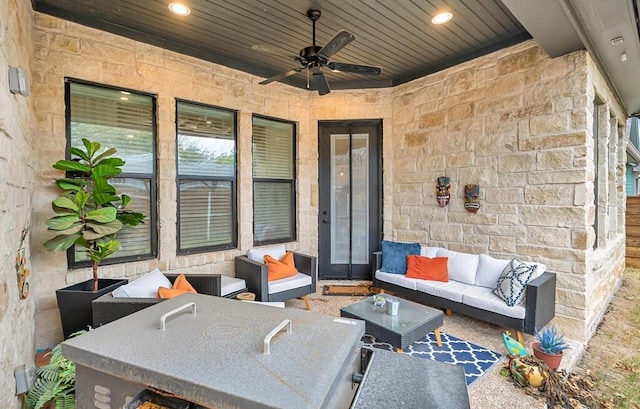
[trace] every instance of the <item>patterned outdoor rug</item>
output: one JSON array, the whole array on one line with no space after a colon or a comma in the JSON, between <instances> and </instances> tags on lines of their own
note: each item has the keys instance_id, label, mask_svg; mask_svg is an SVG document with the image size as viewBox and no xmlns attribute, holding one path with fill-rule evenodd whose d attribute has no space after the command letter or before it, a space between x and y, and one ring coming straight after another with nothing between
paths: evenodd
<instances>
[{"instance_id":1,"label":"patterned outdoor rug","mask_svg":"<svg viewBox=\"0 0 640 409\"><path fill-rule=\"evenodd\" d=\"M411 356L430 359L453 364L463 365L466 378L466 382L468 387L483 376L484 374L501 360L502 354L496 352L457 338L451 335L441 332L442 347L438 347L436 342L434 333L431 332L405 349L403 353ZM376 342L375 338L369 335L365 334L362 339L364 345L391 351L395 351L395 348L390 344L382 342Z\"/></svg>"}]
</instances>

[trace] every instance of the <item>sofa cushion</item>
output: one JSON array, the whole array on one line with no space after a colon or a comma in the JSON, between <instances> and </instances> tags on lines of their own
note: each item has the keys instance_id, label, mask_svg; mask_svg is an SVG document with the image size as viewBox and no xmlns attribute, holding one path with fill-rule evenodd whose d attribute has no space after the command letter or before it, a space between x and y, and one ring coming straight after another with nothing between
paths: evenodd
<instances>
[{"instance_id":1,"label":"sofa cushion","mask_svg":"<svg viewBox=\"0 0 640 409\"><path fill-rule=\"evenodd\" d=\"M456 302L462 302L462 298L465 291L468 291L468 288L474 286L467 284L454 281L450 281L446 283L437 281L419 280L416 284L416 289L421 292L435 296L441 297Z\"/></svg>"},{"instance_id":2,"label":"sofa cushion","mask_svg":"<svg viewBox=\"0 0 640 409\"><path fill-rule=\"evenodd\" d=\"M503 272L500 276L496 287L492 292L500 297L510 307L521 304L524 301L526 286L535 275L538 266L534 264L527 264L519 261L515 257L505 268Z\"/></svg>"},{"instance_id":3,"label":"sofa cushion","mask_svg":"<svg viewBox=\"0 0 640 409\"><path fill-rule=\"evenodd\" d=\"M264 256L268 255L272 257L277 260L280 260L286 253L286 249L283 243L278 245L266 246L268 247L254 248L250 249L247 253L247 258L260 263L264 263Z\"/></svg>"},{"instance_id":4,"label":"sofa cushion","mask_svg":"<svg viewBox=\"0 0 640 409\"><path fill-rule=\"evenodd\" d=\"M492 289L496 288L498 279L510 261L510 260L497 259L485 254L480 254L478 267L476 275L475 284L484 287Z\"/></svg>"},{"instance_id":5,"label":"sofa cushion","mask_svg":"<svg viewBox=\"0 0 640 409\"><path fill-rule=\"evenodd\" d=\"M407 255L420 255L420 243L411 243L397 242L382 240L382 263L381 270L388 273L405 275L407 267Z\"/></svg>"},{"instance_id":6,"label":"sofa cushion","mask_svg":"<svg viewBox=\"0 0 640 409\"><path fill-rule=\"evenodd\" d=\"M380 270L376 270L375 276L378 280L397 285L412 290L416 291L416 283L422 280L412 278L408 278L404 275L388 273Z\"/></svg>"},{"instance_id":7,"label":"sofa cushion","mask_svg":"<svg viewBox=\"0 0 640 409\"><path fill-rule=\"evenodd\" d=\"M433 258L437 257L437 252L439 248L435 247L421 246L420 255L428 257Z\"/></svg>"},{"instance_id":8,"label":"sofa cushion","mask_svg":"<svg viewBox=\"0 0 640 409\"><path fill-rule=\"evenodd\" d=\"M437 254L438 257L448 257L448 270L449 280L453 280L468 284L474 284L479 261L479 255L458 252L445 249L438 249Z\"/></svg>"},{"instance_id":9,"label":"sofa cushion","mask_svg":"<svg viewBox=\"0 0 640 409\"><path fill-rule=\"evenodd\" d=\"M499 297L492 292L492 289L480 286L476 286L472 289L470 289L464 293L462 300L463 304L499 314L518 319L524 319L526 311L523 305L509 306Z\"/></svg>"},{"instance_id":10,"label":"sofa cushion","mask_svg":"<svg viewBox=\"0 0 640 409\"><path fill-rule=\"evenodd\" d=\"M158 298L158 291L159 287L172 288L172 284L166 276L156 269L127 284L117 288L112 293L113 297L123 297L146 298Z\"/></svg>"},{"instance_id":11,"label":"sofa cushion","mask_svg":"<svg viewBox=\"0 0 640 409\"><path fill-rule=\"evenodd\" d=\"M409 255L407 258L407 271L405 277L412 278L437 281L448 282L448 271L447 267L448 259L444 257L436 257L432 258L415 255Z\"/></svg>"},{"instance_id":12,"label":"sofa cushion","mask_svg":"<svg viewBox=\"0 0 640 409\"><path fill-rule=\"evenodd\" d=\"M302 273L298 273L294 276L290 277L268 282L268 293L272 294L312 284L312 280L310 276Z\"/></svg>"}]
</instances>

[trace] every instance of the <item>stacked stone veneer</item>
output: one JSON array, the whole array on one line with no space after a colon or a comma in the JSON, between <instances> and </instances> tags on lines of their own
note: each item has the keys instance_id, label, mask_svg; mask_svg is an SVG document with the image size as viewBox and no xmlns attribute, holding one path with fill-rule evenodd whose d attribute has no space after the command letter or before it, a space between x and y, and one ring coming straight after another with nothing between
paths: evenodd
<instances>
[{"instance_id":1,"label":"stacked stone veneer","mask_svg":"<svg viewBox=\"0 0 640 409\"><path fill-rule=\"evenodd\" d=\"M38 345L50 345L61 337L54 295L55 289L90 277L88 269L68 270L64 253L47 253L40 245L48 236L43 223L50 215L50 201L56 194L51 181L60 174L50 168L55 160L65 155L64 78L68 77L157 94L158 136L159 256L154 260L102 267L102 276L133 277L157 267L164 270L198 270L233 274L233 258L252 247L251 114L256 113L298 122L297 159L297 241L288 247L317 254L318 182L317 120L382 118L383 122L384 235L388 239L419 241L458 250L542 261L558 274L558 323L570 338L587 340L622 274L623 223L612 222L624 206L624 194L615 195L622 177L617 177L617 161L624 156L622 145L608 140L615 123L624 124L622 113L586 52L550 59L532 40L391 89L336 91L325 97L280 84L258 85L261 78L34 12L32 68L36 125L38 179L34 201L33 266L38 275ZM239 172L239 249L185 256L176 256L175 97L239 110L238 156ZM608 192L603 204L598 249L594 251L594 220L593 101L597 92L603 104L603 148L614 176L600 177L600 192ZM463 185L470 183L480 184L482 208L476 215L463 210ZM452 177L452 199L448 207L440 209L434 196L437 176Z\"/></svg>"},{"instance_id":2,"label":"stacked stone veneer","mask_svg":"<svg viewBox=\"0 0 640 409\"><path fill-rule=\"evenodd\" d=\"M34 329L35 297L32 295L22 301L19 297L15 264L22 230L30 220L34 185L34 164L37 157L33 147L36 143L31 132L33 98L9 93L7 66L22 67L29 78L32 55L31 29L32 13L29 1L13 0L0 0L0 77L0 299L0 393L0 408L21 408L21 402L15 395L16 387L13 375L15 368L21 365L32 366L34 353ZM27 258L31 259L31 244L36 241L29 235L25 244ZM28 279L32 288L38 277L33 273ZM26 266L31 267L30 261Z\"/></svg>"},{"instance_id":3,"label":"stacked stone veneer","mask_svg":"<svg viewBox=\"0 0 640 409\"><path fill-rule=\"evenodd\" d=\"M500 258L518 257L541 262L557 275L557 322L561 330L576 340L589 339L620 279L624 266L624 148L618 128L624 124L624 115L588 55L582 51L551 60L533 41L525 43L497 52L394 88L392 135L385 135L385 142L393 145L393 159L385 158L385 171L392 171L393 192L384 199L392 201L392 229L384 231L387 238L426 243L464 252L487 253ZM600 161L598 197L598 250L593 250L595 240L594 172L593 101L597 94L601 101L599 149ZM463 209L465 184L479 184L481 210L475 215ZM450 205L440 208L435 196L435 181L438 176L449 176L452 184Z\"/></svg>"}]
</instances>

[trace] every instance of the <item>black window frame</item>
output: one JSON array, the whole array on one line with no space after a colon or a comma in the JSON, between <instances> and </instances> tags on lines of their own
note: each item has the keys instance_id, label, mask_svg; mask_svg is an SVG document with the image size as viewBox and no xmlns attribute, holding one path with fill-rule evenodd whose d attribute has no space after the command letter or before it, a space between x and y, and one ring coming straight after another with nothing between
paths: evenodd
<instances>
[{"instance_id":1,"label":"black window frame","mask_svg":"<svg viewBox=\"0 0 640 409\"><path fill-rule=\"evenodd\" d=\"M69 150L71 146L71 87L72 83L117 91L133 93L150 97L152 102L152 138L153 160L151 173L147 174L122 172L117 178L129 179L149 180L150 192L150 214L146 215L145 224L150 222L150 253L131 256L118 257L117 253L103 260L99 265L112 265L153 259L157 258L158 250L157 207L157 134L157 95L128 88L108 85L69 77L64 77L65 95L65 137L66 141L65 152L65 159L72 159ZM68 268L73 269L91 267L91 260L75 260L75 245L67 249L67 256ZM74 172L66 172L66 177L74 177Z\"/></svg>"},{"instance_id":2,"label":"black window frame","mask_svg":"<svg viewBox=\"0 0 640 409\"><path fill-rule=\"evenodd\" d=\"M175 120L176 150L175 154L176 178L176 251L178 255L184 255L195 254L214 251L220 251L232 249L236 249L238 245L238 204L237 199L238 181L238 111L233 109L176 98L175 101ZM234 117L234 177L220 177L222 176L209 177L190 175L181 176L179 171L178 154L178 137L179 133L178 126L178 108L180 103L193 105L232 113ZM180 182L184 180L217 181L227 181L231 182L232 207L231 211L232 217L232 242L228 244L196 247L184 249L180 247L181 240L180 217Z\"/></svg>"},{"instance_id":3,"label":"black window frame","mask_svg":"<svg viewBox=\"0 0 640 409\"><path fill-rule=\"evenodd\" d=\"M292 228L292 235L288 237L268 240L256 240L255 230L256 226L255 221L255 204L253 207L253 222L252 227L253 245L256 246L292 242L297 240L297 169L298 153L297 148L298 126L296 122L269 116L256 114L252 114L252 138L251 142L252 150L252 197L255 202L255 183L283 183L287 182L291 187L291 209L290 220ZM292 125L292 177L291 179L258 178L253 175L253 165L254 161L253 148L253 123L256 118L278 122Z\"/></svg>"}]
</instances>

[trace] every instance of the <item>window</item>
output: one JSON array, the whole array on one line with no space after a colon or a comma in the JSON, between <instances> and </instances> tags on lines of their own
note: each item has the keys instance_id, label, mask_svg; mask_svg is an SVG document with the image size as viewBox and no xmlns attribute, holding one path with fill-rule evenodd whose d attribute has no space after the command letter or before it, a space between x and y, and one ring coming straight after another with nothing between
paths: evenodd
<instances>
[{"instance_id":1,"label":"window","mask_svg":"<svg viewBox=\"0 0 640 409\"><path fill-rule=\"evenodd\" d=\"M252 144L253 164L254 245L292 241L296 239L295 220L295 173L294 169L295 157L295 137L296 131L294 123L254 116Z\"/></svg>"},{"instance_id":2,"label":"window","mask_svg":"<svg viewBox=\"0 0 640 409\"><path fill-rule=\"evenodd\" d=\"M237 246L236 193L236 112L182 101L178 101L176 111L177 135L178 233L178 253L183 254L218 249L233 248Z\"/></svg>"},{"instance_id":3,"label":"window","mask_svg":"<svg viewBox=\"0 0 640 409\"><path fill-rule=\"evenodd\" d=\"M83 147L82 138L101 143L102 149L117 148L116 155L124 160L123 172L112 183L119 194L124 193L132 197L128 208L147 215L144 224L122 230L117 237L121 244L120 250L112 256L106 259L102 264L110 264L134 260L154 258L157 254L156 221L155 139L156 133L155 98L151 95L68 80L66 82L67 146L72 147ZM83 250L72 247L68 253L70 267L82 267L90 264ZM67 158L71 157L67 148Z\"/></svg>"}]
</instances>

